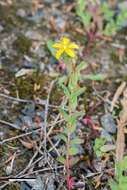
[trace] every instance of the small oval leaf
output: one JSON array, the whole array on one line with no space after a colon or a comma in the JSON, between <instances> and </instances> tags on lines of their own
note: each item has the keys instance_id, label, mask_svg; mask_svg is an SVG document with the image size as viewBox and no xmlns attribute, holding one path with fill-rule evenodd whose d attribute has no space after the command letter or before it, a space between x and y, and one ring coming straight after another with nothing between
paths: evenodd
<instances>
[{"instance_id":1,"label":"small oval leaf","mask_svg":"<svg viewBox=\"0 0 127 190\"><path fill-rule=\"evenodd\" d=\"M59 134L57 137L65 142L67 142L67 137L63 134Z\"/></svg>"},{"instance_id":2,"label":"small oval leaf","mask_svg":"<svg viewBox=\"0 0 127 190\"><path fill-rule=\"evenodd\" d=\"M85 141L84 140L77 137L74 139L72 139L70 143L73 145L74 144L81 144Z\"/></svg>"},{"instance_id":3,"label":"small oval leaf","mask_svg":"<svg viewBox=\"0 0 127 190\"><path fill-rule=\"evenodd\" d=\"M57 161L62 162L60 163L65 164L65 158L63 156L59 156L57 159Z\"/></svg>"},{"instance_id":4,"label":"small oval leaf","mask_svg":"<svg viewBox=\"0 0 127 190\"><path fill-rule=\"evenodd\" d=\"M76 155L78 152L78 148L76 147L70 147L68 151L69 155Z\"/></svg>"}]
</instances>

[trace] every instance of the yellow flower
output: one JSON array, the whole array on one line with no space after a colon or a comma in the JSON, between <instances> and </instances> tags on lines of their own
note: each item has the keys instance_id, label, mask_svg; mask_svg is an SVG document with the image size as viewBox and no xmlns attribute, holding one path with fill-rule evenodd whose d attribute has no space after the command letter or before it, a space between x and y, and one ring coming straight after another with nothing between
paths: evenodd
<instances>
[{"instance_id":1,"label":"yellow flower","mask_svg":"<svg viewBox=\"0 0 127 190\"><path fill-rule=\"evenodd\" d=\"M54 48L58 49L56 53L56 58L59 59L63 53L65 53L69 56L73 58L74 56L75 58L75 54L74 49L79 49L79 46L76 44L71 42L70 39L66 38L68 37L64 37L62 38L61 39L61 40L53 45L53 49Z\"/></svg>"}]
</instances>

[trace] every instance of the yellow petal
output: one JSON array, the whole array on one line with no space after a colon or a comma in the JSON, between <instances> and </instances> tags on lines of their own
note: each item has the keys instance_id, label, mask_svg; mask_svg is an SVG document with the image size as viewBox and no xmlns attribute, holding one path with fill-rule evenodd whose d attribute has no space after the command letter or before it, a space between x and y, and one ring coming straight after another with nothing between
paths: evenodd
<instances>
[{"instance_id":1,"label":"yellow petal","mask_svg":"<svg viewBox=\"0 0 127 190\"><path fill-rule=\"evenodd\" d=\"M62 48L62 44L60 43L55 43L55 45L54 43L52 47L55 48L61 49Z\"/></svg>"},{"instance_id":2,"label":"yellow petal","mask_svg":"<svg viewBox=\"0 0 127 190\"><path fill-rule=\"evenodd\" d=\"M71 57L75 57L75 52L72 50L68 48L65 50L65 51L67 55L69 55Z\"/></svg>"},{"instance_id":3,"label":"yellow petal","mask_svg":"<svg viewBox=\"0 0 127 190\"><path fill-rule=\"evenodd\" d=\"M59 59L63 53L64 51L63 47L62 49L58 50L56 54L56 59Z\"/></svg>"},{"instance_id":4,"label":"yellow petal","mask_svg":"<svg viewBox=\"0 0 127 190\"><path fill-rule=\"evenodd\" d=\"M64 36L61 40L61 43L64 45L68 45L70 41L69 38L65 37Z\"/></svg>"},{"instance_id":5,"label":"yellow petal","mask_svg":"<svg viewBox=\"0 0 127 190\"><path fill-rule=\"evenodd\" d=\"M78 45L74 43L70 43L68 47L71 49L79 49L79 46Z\"/></svg>"}]
</instances>

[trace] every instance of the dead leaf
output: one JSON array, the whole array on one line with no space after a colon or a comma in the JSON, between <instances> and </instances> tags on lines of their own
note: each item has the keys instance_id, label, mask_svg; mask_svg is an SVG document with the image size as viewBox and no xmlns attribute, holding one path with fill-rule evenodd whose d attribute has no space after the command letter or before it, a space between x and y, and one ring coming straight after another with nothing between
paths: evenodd
<instances>
[{"instance_id":1,"label":"dead leaf","mask_svg":"<svg viewBox=\"0 0 127 190\"><path fill-rule=\"evenodd\" d=\"M119 119L117 122L118 124L117 139L116 146L116 160L119 162L123 160L125 145L125 132L124 128L127 122L127 88L126 88L123 93L123 99L121 100L122 110L119 115L120 118Z\"/></svg>"},{"instance_id":2,"label":"dead leaf","mask_svg":"<svg viewBox=\"0 0 127 190\"><path fill-rule=\"evenodd\" d=\"M64 7L66 11L66 14L68 12L72 12L70 11L76 7L76 3L74 2L75 3L71 3L69 4L64 6Z\"/></svg>"},{"instance_id":3,"label":"dead leaf","mask_svg":"<svg viewBox=\"0 0 127 190\"><path fill-rule=\"evenodd\" d=\"M116 149L116 146L112 144L105 144L107 145L103 145L101 148L101 151L104 152L108 152Z\"/></svg>"},{"instance_id":4,"label":"dead leaf","mask_svg":"<svg viewBox=\"0 0 127 190\"><path fill-rule=\"evenodd\" d=\"M10 163L6 166L6 174L9 175L12 173L14 164L14 161L16 157L16 152L10 157L11 159Z\"/></svg>"},{"instance_id":5,"label":"dead leaf","mask_svg":"<svg viewBox=\"0 0 127 190\"><path fill-rule=\"evenodd\" d=\"M124 49L120 48L117 50L119 61L122 62L123 62L123 60L125 56L125 47Z\"/></svg>"},{"instance_id":6,"label":"dead leaf","mask_svg":"<svg viewBox=\"0 0 127 190\"><path fill-rule=\"evenodd\" d=\"M40 84L34 83L34 92L38 91L39 89L40 91L40 86L41 88Z\"/></svg>"},{"instance_id":7,"label":"dead leaf","mask_svg":"<svg viewBox=\"0 0 127 190\"><path fill-rule=\"evenodd\" d=\"M32 142L27 142L20 139L19 140L22 144L22 145L28 149L32 149L34 145L34 143Z\"/></svg>"},{"instance_id":8,"label":"dead leaf","mask_svg":"<svg viewBox=\"0 0 127 190\"><path fill-rule=\"evenodd\" d=\"M125 140L124 129L119 120L118 123L118 129L117 134L116 149L116 161L119 162L123 160L124 151L125 145Z\"/></svg>"},{"instance_id":9,"label":"dead leaf","mask_svg":"<svg viewBox=\"0 0 127 190\"><path fill-rule=\"evenodd\" d=\"M25 69L27 68L23 68L19 70L15 75L16 78L21 77L25 75L31 75L34 71L34 69L27 69L29 68Z\"/></svg>"},{"instance_id":10,"label":"dead leaf","mask_svg":"<svg viewBox=\"0 0 127 190\"><path fill-rule=\"evenodd\" d=\"M110 113L111 112L112 112L117 101L120 96L123 92L124 88L125 90L126 82L122 82L120 86L118 88L115 94L111 103Z\"/></svg>"},{"instance_id":11,"label":"dead leaf","mask_svg":"<svg viewBox=\"0 0 127 190\"><path fill-rule=\"evenodd\" d=\"M103 174L101 174L99 175L93 178L95 178L95 184L96 182L95 189L97 189L101 184L101 178Z\"/></svg>"},{"instance_id":12,"label":"dead leaf","mask_svg":"<svg viewBox=\"0 0 127 190\"><path fill-rule=\"evenodd\" d=\"M32 8L31 9L33 10L31 10L33 17L35 15L39 8L42 8L43 6L42 2L39 0L32 0Z\"/></svg>"},{"instance_id":13,"label":"dead leaf","mask_svg":"<svg viewBox=\"0 0 127 190\"><path fill-rule=\"evenodd\" d=\"M12 5L12 0L2 0L4 1L0 1L0 4L3 6L8 6Z\"/></svg>"}]
</instances>

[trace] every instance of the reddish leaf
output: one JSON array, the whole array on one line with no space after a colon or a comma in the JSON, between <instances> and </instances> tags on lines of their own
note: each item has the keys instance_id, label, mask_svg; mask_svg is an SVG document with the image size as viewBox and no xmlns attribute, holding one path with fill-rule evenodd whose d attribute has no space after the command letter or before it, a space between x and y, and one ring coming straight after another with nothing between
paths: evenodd
<instances>
[{"instance_id":1,"label":"reddish leaf","mask_svg":"<svg viewBox=\"0 0 127 190\"><path fill-rule=\"evenodd\" d=\"M73 189L75 183L73 178L71 176L67 176L67 184L68 190L69 190Z\"/></svg>"}]
</instances>

